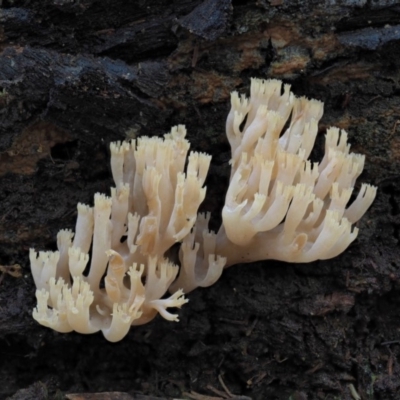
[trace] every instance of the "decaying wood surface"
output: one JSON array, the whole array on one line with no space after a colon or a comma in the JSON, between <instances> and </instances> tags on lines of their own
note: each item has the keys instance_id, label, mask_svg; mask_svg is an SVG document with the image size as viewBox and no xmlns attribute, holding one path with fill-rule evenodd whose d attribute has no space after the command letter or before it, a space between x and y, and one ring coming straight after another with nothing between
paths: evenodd
<instances>
[{"instance_id":1,"label":"decaying wood surface","mask_svg":"<svg viewBox=\"0 0 400 400\"><path fill-rule=\"evenodd\" d=\"M0 398L23 399L62 399L67 393L121 393L134 399L138 392L144 398L199 398L304 399L400 399L400 184L400 7L396 0L332 0L318 1L276 0L239 1L219 0L151 1L101 0L3 0L0 18L0 264L4 266L21 265L23 275L15 277L0 270ZM325 111L314 156L321 156L325 129L332 124L348 130L352 149L368 156L362 180L378 185L379 193L374 205L358 225L361 232L356 243L337 259L303 265L290 265L271 261L230 268L214 287L191 292L189 304L182 309L178 325L159 320L133 330L123 342L111 345L99 335L58 334L39 326L30 318L35 298L27 256L29 247L54 249L57 230L74 227L77 201L90 203L96 190L107 194L111 183L108 148L109 141L146 135L160 135L177 123L186 123L193 148L214 155L208 183L208 198L202 209L213 211L216 226L229 174L229 147L224 134L230 91L247 92L251 76L281 79L292 84L294 93L325 101Z\"/></svg>"}]
</instances>

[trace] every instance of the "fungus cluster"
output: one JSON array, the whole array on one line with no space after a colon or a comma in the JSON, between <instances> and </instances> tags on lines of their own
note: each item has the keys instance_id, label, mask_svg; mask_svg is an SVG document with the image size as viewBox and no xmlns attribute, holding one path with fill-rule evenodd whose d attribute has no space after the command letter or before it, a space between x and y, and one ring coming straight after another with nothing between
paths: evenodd
<instances>
[{"instance_id":1,"label":"fungus cluster","mask_svg":"<svg viewBox=\"0 0 400 400\"><path fill-rule=\"evenodd\" d=\"M133 141L111 144L111 168L115 184L110 197L97 193L94 198L94 208L79 203L75 233L63 229L57 236L57 252L30 252L31 269L37 289L37 305L32 314L39 323L60 332L94 333L101 330L108 341L119 341L128 333L130 326L147 323L158 314L171 322L179 319L167 309L180 307L187 302L183 294L196 288L210 286L220 277L224 267L238 263L269 259L297 262L306 262L334 257L344 251L357 236L358 230L352 226L367 210L376 195L376 187L363 184L356 198L349 204L356 180L363 170L364 157L350 152L346 132L337 128L327 129L325 154L320 164L311 163L308 159L313 148L324 106L318 101L295 97L288 86L279 81L252 79L250 99L233 91L231 98L231 110L226 121L226 131L232 153L232 171L222 215L223 223L217 234L208 230L209 214L198 214L198 209L206 194L204 185L211 159L207 154L192 152L188 155L189 147L184 126L174 127L163 139L143 137ZM170 248L180 242L179 261L168 259ZM163 297L168 290L171 297Z\"/></svg>"}]
</instances>

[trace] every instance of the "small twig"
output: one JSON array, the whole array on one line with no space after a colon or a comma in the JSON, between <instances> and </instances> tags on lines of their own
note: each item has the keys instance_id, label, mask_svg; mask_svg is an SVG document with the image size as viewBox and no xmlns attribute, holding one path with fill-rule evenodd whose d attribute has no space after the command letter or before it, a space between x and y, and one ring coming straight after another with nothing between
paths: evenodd
<instances>
[{"instance_id":1,"label":"small twig","mask_svg":"<svg viewBox=\"0 0 400 400\"><path fill-rule=\"evenodd\" d=\"M12 264L14 265L3 266L5 265L0 265L0 271L2 274L0 277L0 285L3 280L6 273L7 274L15 278L19 278L22 276L21 267L19 264Z\"/></svg>"},{"instance_id":2,"label":"small twig","mask_svg":"<svg viewBox=\"0 0 400 400\"><path fill-rule=\"evenodd\" d=\"M222 391L215 388L211 385L209 384L205 387L207 387L207 389L220 396L221 399L227 399L228 397L228 395Z\"/></svg>"},{"instance_id":3,"label":"small twig","mask_svg":"<svg viewBox=\"0 0 400 400\"><path fill-rule=\"evenodd\" d=\"M310 375L314 373L323 367L325 365L321 362L318 363L313 367L305 372L305 374Z\"/></svg>"},{"instance_id":4,"label":"small twig","mask_svg":"<svg viewBox=\"0 0 400 400\"><path fill-rule=\"evenodd\" d=\"M255 327L258 322L258 319L256 318L251 325L246 331L246 333L245 333L247 337L250 336Z\"/></svg>"},{"instance_id":5,"label":"small twig","mask_svg":"<svg viewBox=\"0 0 400 400\"><path fill-rule=\"evenodd\" d=\"M279 363L279 364L284 362L288 360L288 357L284 358L285 359L280 359L280 355L279 354L275 354L274 357L275 361Z\"/></svg>"},{"instance_id":6,"label":"small twig","mask_svg":"<svg viewBox=\"0 0 400 400\"><path fill-rule=\"evenodd\" d=\"M393 375L393 356L392 352L390 352L390 356L388 360L388 367L387 365L388 371L388 375L391 376Z\"/></svg>"},{"instance_id":7,"label":"small twig","mask_svg":"<svg viewBox=\"0 0 400 400\"><path fill-rule=\"evenodd\" d=\"M1 272L6 273L12 276L13 277L18 278L22 276L21 267L19 264L15 264L7 266L0 265L0 270Z\"/></svg>"},{"instance_id":8,"label":"small twig","mask_svg":"<svg viewBox=\"0 0 400 400\"><path fill-rule=\"evenodd\" d=\"M218 377L218 379L221 385L225 391L229 396L233 398L234 397L236 396L232 394L225 384L222 377L222 374L219 374Z\"/></svg>"},{"instance_id":9,"label":"small twig","mask_svg":"<svg viewBox=\"0 0 400 400\"><path fill-rule=\"evenodd\" d=\"M400 343L400 340L395 340L391 341L383 342L382 341L381 346L384 346L394 344Z\"/></svg>"},{"instance_id":10,"label":"small twig","mask_svg":"<svg viewBox=\"0 0 400 400\"><path fill-rule=\"evenodd\" d=\"M197 64L199 53L199 47L198 43L196 43L193 50L192 62L191 64L192 68L195 68Z\"/></svg>"},{"instance_id":11,"label":"small twig","mask_svg":"<svg viewBox=\"0 0 400 400\"><path fill-rule=\"evenodd\" d=\"M237 325L246 325L248 324L248 320L234 320L222 317L221 318L220 316L219 321L226 322Z\"/></svg>"},{"instance_id":12,"label":"small twig","mask_svg":"<svg viewBox=\"0 0 400 400\"><path fill-rule=\"evenodd\" d=\"M381 95L378 95L372 98L372 99L367 102L367 106L368 105L374 101L382 97Z\"/></svg>"},{"instance_id":13,"label":"small twig","mask_svg":"<svg viewBox=\"0 0 400 400\"><path fill-rule=\"evenodd\" d=\"M267 376L267 372L261 372L252 377L246 381L247 386L250 386L257 385ZM269 361L268 363L270 363Z\"/></svg>"},{"instance_id":14,"label":"small twig","mask_svg":"<svg viewBox=\"0 0 400 400\"><path fill-rule=\"evenodd\" d=\"M351 382L348 386L350 390L351 396L356 400L361 400L361 398L357 391L352 383Z\"/></svg>"},{"instance_id":15,"label":"small twig","mask_svg":"<svg viewBox=\"0 0 400 400\"><path fill-rule=\"evenodd\" d=\"M201 394L193 391L189 392L191 393L184 392L183 394L184 396L194 400L222 400L222 398L220 397L216 397L204 395Z\"/></svg>"}]
</instances>

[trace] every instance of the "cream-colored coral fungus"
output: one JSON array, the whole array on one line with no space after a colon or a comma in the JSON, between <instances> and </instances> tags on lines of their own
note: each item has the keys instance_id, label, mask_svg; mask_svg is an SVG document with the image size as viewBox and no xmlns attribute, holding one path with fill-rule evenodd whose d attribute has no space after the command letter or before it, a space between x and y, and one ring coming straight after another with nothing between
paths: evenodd
<instances>
[{"instance_id":1,"label":"cream-colored coral fungus","mask_svg":"<svg viewBox=\"0 0 400 400\"><path fill-rule=\"evenodd\" d=\"M184 126L175 127L163 139L143 137L136 141L111 144L111 166L116 188L111 189L111 197L95 194L94 208L79 204L75 234L65 229L58 234L58 252L30 252L31 267L36 286L38 304L32 315L40 323L61 332L93 333L101 330L109 341L119 341L126 335L131 325L147 323L158 314L168 320L175 321L179 318L167 310L172 307L180 307L187 301L182 294L201 286L210 286L219 278L224 267L237 263L268 259L303 262L334 257L344 251L357 236L358 230L352 226L367 210L376 195L376 187L363 184L356 198L351 202L355 181L364 168L364 157L350 152L346 132L337 128L329 128L326 135L325 155L319 165L308 160L314 144L324 105L318 101L295 97L288 86L279 81L252 79L250 99L233 91L231 98L231 110L227 118L226 131L232 152L232 173L222 214L223 223L217 234L208 230L209 214L196 214L206 192L204 185L210 162L210 156L193 152L187 157L189 147ZM180 241L179 267L166 258L171 247ZM162 298L169 289L171 297Z\"/></svg>"},{"instance_id":2,"label":"cream-colored coral fungus","mask_svg":"<svg viewBox=\"0 0 400 400\"><path fill-rule=\"evenodd\" d=\"M168 298L162 298L178 274L178 266L164 258L164 254L173 244L182 240L190 233L196 219L198 207L205 197L204 183L209 166L211 157L205 154L193 152L187 157L189 143L185 138L186 130L182 125L174 128L164 139L143 137L136 141L111 144L111 166L116 187L111 189L111 198L101 194L95 194L94 208L78 203L78 216L74 235L69 229L60 231L57 238L58 252L30 252L31 269L37 289L36 295L38 304L32 315L41 324L61 332L93 333L101 330L109 341L120 341L127 333L131 325L140 325L148 322L159 313L167 320L177 321L178 317L167 310L172 307L180 307L187 301L179 288Z\"/></svg>"},{"instance_id":3,"label":"cream-colored coral fungus","mask_svg":"<svg viewBox=\"0 0 400 400\"><path fill-rule=\"evenodd\" d=\"M285 84L282 95L280 80L264 81L253 79L251 86L251 99L240 98L236 92L232 94L232 108L227 123L227 133L232 149L232 176L223 211L223 226L227 239L236 245L235 250L228 244L222 242L217 250L229 256L229 264L241 261L253 261L257 259L276 259L294 262L306 262L334 257L343 252L356 237L359 229L351 227L368 209L376 195L376 188L363 183L358 196L350 206L346 208L352 194L356 180L363 170L365 157L351 152L347 141L347 133L336 128L329 128L326 135L325 156L319 165L308 160L317 134L319 120L323 113L323 105L320 101L297 98L290 93L289 86ZM291 114L290 124L281 136L282 130ZM247 116L243 131L239 128ZM224 236L221 232L221 243Z\"/></svg>"},{"instance_id":4,"label":"cream-colored coral fungus","mask_svg":"<svg viewBox=\"0 0 400 400\"><path fill-rule=\"evenodd\" d=\"M320 164L308 160L318 132L318 123L323 113L323 102L296 97L291 93L289 85L282 85L282 81L252 79L250 99L233 91L231 95L231 109L226 122L226 132L232 151L232 172L222 214L223 222L216 236L206 231L208 224L204 215L199 215L195 230L197 247L207 243L209 235L213 236L212 252L226 259L226 267L234 264L271 259L300 263L335 257L346 249L357 236L358 229L352 225L360 219L372 203L376 195L376 187L363 183L354 201L350 202L356 180L363 170L365 157L350 152L346 131L332 127L327 130L324 157ZM196 287L196 271L205 259L202 255L194 262L188 263L184 262L188 246L194 254L193 240L190 236L184 239L181 251L181 271L179 277L171 286L172 290L182 288L186 293ZM203 275L207 269L203 266L201 270Z\"/></svg>"}]
</instances>

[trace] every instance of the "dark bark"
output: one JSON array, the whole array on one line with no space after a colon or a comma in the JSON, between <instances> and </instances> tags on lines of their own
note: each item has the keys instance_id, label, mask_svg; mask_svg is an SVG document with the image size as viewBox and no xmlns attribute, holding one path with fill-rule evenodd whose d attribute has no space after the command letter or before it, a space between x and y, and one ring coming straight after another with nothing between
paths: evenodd
<instances>
[{"instance_id":1,"label":"dark bark","mask_svg":"<svg viewBox=\"0 0 400 400\"><path fill-rule=\"evenodd\" d=\"M362 399L400 399L400 186L400 6L393 0L289 1L284 0L234 1L188 1L3 0L0 20L0 265L20 264L24 274L19 278L4 274L0 284L0 398L64 398L61 393L114 392L135 399L135 393L162 398L203 395L224 398L223 382L232 393L254 399L353 399L356 391ZM229 149L224 133L230 90L247 92L251 76L282 79L292 84L294 94L317 98L326 103L315 155L320 156L326 126L335 125L348 130L353 149L368 156L362 180L379 186L378 199L359 224L360 238L343 254L335 259L301 266L270 261L230 268L215 286L190 293L190 302L181 311L178 325L159 319L133 330L123 342L111 345L98 335L59 334L39 326L30 316L35 301L27 254L29 248L54 249L57 230L74 227L77 201L91 203L95 191L108 192L111 184L108 142L141 135L160 135L177 123L186 123L193 149L212 153L213 161L204 210L213 211L216 226L229 174Z\"/></svg>"}]
</instances>

